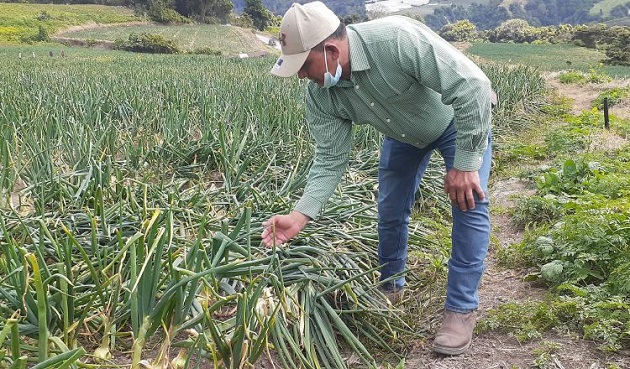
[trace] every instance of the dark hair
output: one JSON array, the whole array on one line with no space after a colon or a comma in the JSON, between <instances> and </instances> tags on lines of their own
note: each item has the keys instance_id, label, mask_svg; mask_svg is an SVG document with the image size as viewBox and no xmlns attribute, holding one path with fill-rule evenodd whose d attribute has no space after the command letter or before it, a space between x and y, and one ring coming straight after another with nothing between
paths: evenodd
<instances>
[{"instance_id":1,"label":"dark hair","mask_svg":"<svg viewBox=\"0 0 630 369\"><path fill-rule=\"evenodd\" d=\"M314 50L318 52L323 52L324 47L325 43L333 39L338 40L343 39L345 38L347 34L346 29L346 25L342 22L340 22L340 24L336 30L329 36L317 45L312 48L312 50Z\"/></svg>"}]
</instances>

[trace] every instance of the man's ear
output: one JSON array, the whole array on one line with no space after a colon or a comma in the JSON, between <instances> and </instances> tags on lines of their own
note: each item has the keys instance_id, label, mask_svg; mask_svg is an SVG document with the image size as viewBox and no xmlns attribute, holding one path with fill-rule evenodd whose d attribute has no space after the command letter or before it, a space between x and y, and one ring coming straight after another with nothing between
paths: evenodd
<instances>
[{"instance_id":1,"label":"man's ear","mask_svg":"<svg viewBox=\"0 0 630 369\"><path fill-rule=\"evenodd\" d=\"M339 48L336 44L332 43L328 43L324 45L324 49L325 48L327 54L332 56L335 59L339 58L340 53L340 49Z\"/></svg>"}]
</instances>

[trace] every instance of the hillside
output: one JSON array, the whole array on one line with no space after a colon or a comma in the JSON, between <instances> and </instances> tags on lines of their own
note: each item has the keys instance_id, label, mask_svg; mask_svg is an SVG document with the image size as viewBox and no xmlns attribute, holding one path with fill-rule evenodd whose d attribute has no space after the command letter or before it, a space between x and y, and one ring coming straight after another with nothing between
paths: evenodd
<instances>
[{"instance_id":1,"label":"hillside","mask_svg":"<svg viewBox=\"0 0 630 369\"><path fill-rule=\"evenodd\" d=\"M64 38L83 40L100 43L104 41L111 44L118 39L126 40L132 33L147 33L160 35L169 40L173 40L180 50L187 52L195 52L203 49L205 53L216 53L228 56L266 52L275 52L275 50L261 42L252 31L233 26L200 24L190 25L161 25L149 23L142 24L100 26L94 25L86 27L72 27L57 34Z\"/></svg>"},{"instance_id":2,"label":"hillside","mask_svg":"<svg viewBox=\"0 0 630 369\"><path fill-rule=\"evenodd\" d=\"M343 16L357 14L362 16L365 15L365 0L320 0L324 3L338 15ZM261 0L264 7L276 15L282 16L293 3L297 2L303 4L312 0ZM239 14L245 6L245 0L234 0L235 9Z\"/></svg>"},{"instance_id":3,"label":"hillside","mask_svg":"<svg viewBox=\"0 0 630 369\"><path fill-rule=\"evenodd\" d=\"M9 3L0 3L0 43L5 42L15 43L26 37L36 34L41 25L49 34L68 27L88 23L109 24L130 22L142 20L133 14L132 10L128 8L97 5L61 5L39 4Z\"/></svg>"},{"instance_id":4,"label":"hillside","mask_svg":"<svg viewBox=\"0 0 630 369\"><path fill-rule=\"evenodd\" d=\"M179 49L186 52L195 52L216 53L228 56L248 54L273 53L277 51L260 40L253 31L237 27L221 25L196 24L184 25L158 25L135 16L129 8L94 5L52 5L0 3L0 43L11 44L19 43L23 38L37 35L39 26L43 26L47 33L55 41L75 45L109 47L118 39L126 40L133 33L147 33L160 35L169 40L174 40Z\"/></svg>"},{"instance_id":5,"label":"hillside","mask_svg":"<svg viewBox=\"0 0 630 369\"><path fill-rule=\"evenodd\" d=\"M616 6L623 5L629 2L628 0L602 0L594 4L590 11L590 14L595 15L601 13L605 16L609 16L612 9Z\"/></svg>"}]
</instances>

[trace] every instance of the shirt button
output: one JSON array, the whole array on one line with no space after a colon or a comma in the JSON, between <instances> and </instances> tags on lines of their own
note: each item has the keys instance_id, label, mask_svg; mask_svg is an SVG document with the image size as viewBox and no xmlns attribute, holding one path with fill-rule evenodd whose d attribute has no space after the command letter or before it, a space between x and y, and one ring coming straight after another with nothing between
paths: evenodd
<instances>
[{"instance_id":1,"label":"shirt button","mask_svg":"<svg viewBox=\"0 0 630 369\"><path fill-rule=\"evenodd\" d=\"M373 102L371 102L370 105L372 107L376 104Z\"/></svg>"},{"instance_id":2,"label":"shirt button","mask_svg":"<svg viewBox=\"0 0 630 369\"><path fill-rule=\"evenodd\" d=\"M390 123L391 121L388 117L386 120L387 123Z\"/></svg>"},{"instance_id":3,"label":"shirt button","mask_svg":"<svg viewBox=\"0 0 630 369\"><path fill-rule=\"evenodd\" d=\"M355 89L358 90L359 89L359 85L355 85Z\"/></svg>"},{"instance_id":4,"label":"shirt button","mask_svg":"<svg viewBox=\"0 0 630 369\"><path fill-rule=\"evenodd\" d=\"M401 137L403 137L403 138L407 135L403 133L402 135L401 133Z\"/></svg>"}]
</instances>

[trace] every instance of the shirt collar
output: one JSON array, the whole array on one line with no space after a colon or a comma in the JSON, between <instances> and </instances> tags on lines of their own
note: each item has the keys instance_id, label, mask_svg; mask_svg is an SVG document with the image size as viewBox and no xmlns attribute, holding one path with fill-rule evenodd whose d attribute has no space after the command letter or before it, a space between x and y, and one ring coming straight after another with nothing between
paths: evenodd
<instances>
[{"instance_id":1,"label":"shirt collar","mask_svg":"<svg viewBox=\"0 0 630 369\"><path fill-rule=\"evenodd\" d=\"M348 36L350 53L351 69L352 72L366 70L370 68L370 67L366 53L360 38L356 32L352 28L348 27L347 32Z\"/></svg>"},{"instance_id":2,"label":"shirt collar","mask_svg":"<svg viewBox=\"0 0 630 369\"><path fill-rule=\"evenodd\" d=\"M363 71L371 68L368 61L366 53L360 38L356 32L352 28L347 28L347 32L349 45L349 50L351 66L351 80L343 80L339 81L338 86L341 87L353 87L354 85L353 78L354 72Z\"/></svg>"}]
</instances>

